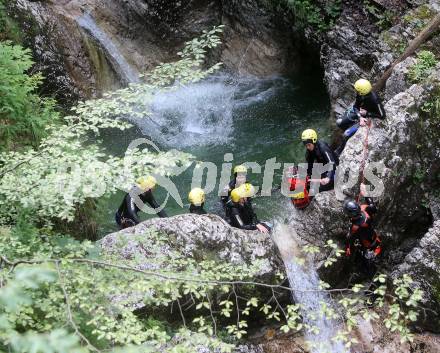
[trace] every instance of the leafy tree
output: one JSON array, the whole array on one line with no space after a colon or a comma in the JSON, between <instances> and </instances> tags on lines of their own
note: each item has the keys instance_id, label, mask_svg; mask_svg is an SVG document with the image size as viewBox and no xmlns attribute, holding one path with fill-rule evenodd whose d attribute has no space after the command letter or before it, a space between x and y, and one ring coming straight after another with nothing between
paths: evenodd
<instances>
[{"instance_id":1,"label":"leafy tree","mask_svg":"<svg viewBox=\"0 0 440 353\"><path fill-rule=\"evenodd\" d=\"M27 73L33 64L30 51L18 45L14 45L10 42L0 42L0 140L1 141L0 149L19 147L28 144L36 146L44 135L46 126L57 121L58 115L54 109L54 101L50 99L46 99L40 98L36 92L42 81L42 76L39 74L28 75Z\"/></svg>"}]
</instances>

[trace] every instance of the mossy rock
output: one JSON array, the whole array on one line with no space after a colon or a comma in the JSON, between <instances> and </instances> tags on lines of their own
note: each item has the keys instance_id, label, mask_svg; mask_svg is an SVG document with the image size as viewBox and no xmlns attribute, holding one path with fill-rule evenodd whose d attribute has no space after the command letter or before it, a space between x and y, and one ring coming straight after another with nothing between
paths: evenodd
<instances>
[{"instance_id":1,"label":"mossy rock","mask_svg":"<svg viewBox=\"0 0 440 353\"><path fill-rule=\"evenodd\" d=\"M436 12L428 5L426 4L419 7L412 11L411 11L403 17L403 23L408 24L421 21L425 23L425 24L429 22L436 14Z\"/></svg>"}]
</instances>

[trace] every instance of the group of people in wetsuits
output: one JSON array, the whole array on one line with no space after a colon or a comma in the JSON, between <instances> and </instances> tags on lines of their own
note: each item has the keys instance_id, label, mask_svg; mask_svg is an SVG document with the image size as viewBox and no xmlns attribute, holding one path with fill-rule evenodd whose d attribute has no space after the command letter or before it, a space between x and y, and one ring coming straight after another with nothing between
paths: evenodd
<instances>
[{"instance_id":1,"label":"group of people in wetsuits","mask_svg":"<svg viewBox=\"0 0 440 353\"><path fill-rule=\"evenodd\" d=\"M306 179L301 179L294 175L290 180L290 186L292 202L297 209L305 209L310 203L313 196L309 196L311 185L319 185L319 193L334 189L336 167L339 163L339 159L349 138L353 136L360 127L369 124L372 118L385 119L385 111L377 95L372 89L371 83L364 79L360 79L353 85L357 93L355 103L343 116L336 121L337 126L344 131L341 144L333 151L327 143L318 139L316 131L312 129L307 129L301 134L301 139L306 149L305 159L308 165ZM243 165L234 167L234 177L224 189L221 198L226 220L234 227L247 230L257 230L267 234L271 229L270 223L260 222L252 207L252 199L255 195L255 189L252 184L246 182L247 167ZM346 247L346 255L350 256L354 253L360 253L370 264L382 251L380 237L374 229L373 220L377 210L372 199L364 196L364 203L353 200L347 200L344 204L344 212L350 217L351 223L347 236ZM138 213L140 209L136 203L132 193L127 193L116 214L116 222L122 229L139 223ZM157 210L158 217L167 217L165 210L159 210L159 206L155 200L152 191L157 183L154 177L149 176L138 180L136 188L139 199ZM190 213L202 215L207 213L204 208L205 202L205 192L199 188L195 188L189 193L188 198L190 202ZM331 166L317 179L312 179L313 169L315 163ZM361 184L361 195L365 196L365 185Z\"/></svg>"},{"instance_id":2,"label":"group of people in wetsuits","mask_svg":"<svg viewBox=\"0 0 440 353\"><path fill-rule=\"evenodd\" d=\"M354 105L336 122L338 127L344 131L341 144L333 151L327 143L319 140L316 131L312 129L305 130L302 134L302 140L307 150L306 159L308 166L306 179L302 180L295 176L290 179L290 186L292 202L297 209L305 209L311 201L310 190L313 180L315 185L319 182L319 192L327 191L334 188L336 166L339 164L339 159L349 138L354 135L360 126L370 126L370 118L385 119L385 111L377 95L372 89L372 85L368 80L360 79L354 85L357 95ZM381 240L374 228L373 222L377 209L372 199L365 196L365 185L361 184L360 196L364 198L363 202L348 199L344 203L344 211L350 218L350 227L346 239L346 255L349 257L353 255L360 256L365 271L369 276L373 274L375 270L374 260L382 253ZM320 175L320 179L316 180L312 179L312 171L315 162L332 167Z\"/></svg>"},{"instance_id":3,"label":"group of people in wetsuits","mask_svg":"<svg viewBox=\"0 0 440 353\"><path fill-rule=\"evenodd\" d=\"M221 200L225 214L225 219L234 227L246 230L256 230L266 233L270 231L271 227L269 223L259 221L255 212L254 212L251 199L255 194L255 189L253 185L246 182L247 167L243 165L239 165L234 168L234 177L223 190ZM136 185L130 192L126 194L115 216L116 222L121 229L133 226L139 223L138 213L141 209L136 201L136 196L141 205L148 204L155 211L158 216L163 218L167 216L166 212L160 208L153 195L153 190L157 183L156 179L152 176L139 178ZM205 193L202 188L195 188L190 191L188 198L190 202L189 213L201 215L207 213L204 207L206 198Z\"/></svg>"}]
</instances>

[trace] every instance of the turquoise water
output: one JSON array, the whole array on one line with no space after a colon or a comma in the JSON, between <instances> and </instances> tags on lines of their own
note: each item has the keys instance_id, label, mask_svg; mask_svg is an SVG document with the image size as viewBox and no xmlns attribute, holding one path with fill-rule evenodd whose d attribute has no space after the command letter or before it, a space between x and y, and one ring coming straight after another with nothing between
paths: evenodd
<instances>
[{"instance_id":1,"label":"turquoise water","mask_svg":"<svg viewBox=\"0 0 440 353\"><path fill-rule=\"evenodd\" d=\"M131 141L140 137L145 137L155 142L161 150L176 149L191 153L200 161L211 162L218 166L218 179L225 153L232 153L234 166L245 162L258 162L263 168L266 160L274 157L281 163L303 163L305 150L300 140L300 133L306 128L315 128L323 139L330 140L328 123L329 109L329 101L320 73L289 77L275 77L266 79L246 78L238 78L225 74L214 76L202 82L155 96L152 107L154 124L149 120L136 122L136 126L127 131L108 131L104 137L104 143L111 154L122 155ZM270 197L257 197L254 201L256 211L260 218L270 220L290 207L289 201L276 190ZM188 212L187 196L190 189L194 165L180 177L173 179L185 204L183 210L172 198L168 202L166 210L170 216ZM117 229L114 220L114 214L125 194L121 192L102 202L100 206L102 211L100 233L104 234ZM206 208L209 212L222 214L217 189L207 195ZM261 185L263 174L251 174L248 180L257 185ZM165 198L167 193L159 187L155 191L156 198L160 204ZM282 173L281 169L276 171L274 184L280 184ZM152 216L143 214L141 218L146 219Z\"/></svg>"}]
</instances>

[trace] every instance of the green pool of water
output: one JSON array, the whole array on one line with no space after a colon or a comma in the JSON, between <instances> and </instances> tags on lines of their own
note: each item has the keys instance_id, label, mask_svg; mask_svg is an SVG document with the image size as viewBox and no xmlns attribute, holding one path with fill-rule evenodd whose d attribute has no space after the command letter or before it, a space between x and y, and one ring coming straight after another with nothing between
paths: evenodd
<instances>
[{"instance_id":1,"label":"green pool of water","mask_svg":"<svg viewBox=\"0 0 440 353\"><path fill-rule=\"evenodd\" d=\"M153 141L163 150L175 148L192 154L200 161L213 162L218 168L218 180L225 153L232 153L234 166L245 162L258 162L264 168L266 160L274 157L281 163L299 163L304 161L304 148L300 140L300 134L306 128L315 128L322 139L329 140L329 101L320 73L283 77L275 77L267 79L237 78L224 74L217 75L199 83L164 94L157 94L152 105L154 124L149 121L137 122L133 128L123 132L111 130L104 135L104 143L110 153L118 155L123 155L131 141L140 137L146 137ZM289 201L276 190L270 197L259 197L254 200L256 211L260 218L270 220L289 209ZM183 209L172 199L168 201L166 209L169 216L188 212L188 205L187 195L190 190L194 166L173 180L179 191L185 205ZM114 214L124 195L122 191L101 202L100 233L105 234L117 229L114 220ZM217 188L207 196L206 209L213 213L222 214ZM159 204L165 199L167 192L159 187L154 191ZM261 185L263 174L249 174L249 180L256 185ZM282 173L281 169L276 171L274 184L280 184ZM152 216L142 214L141 218L146 219Z\"/></svg>"}]
</instances>

